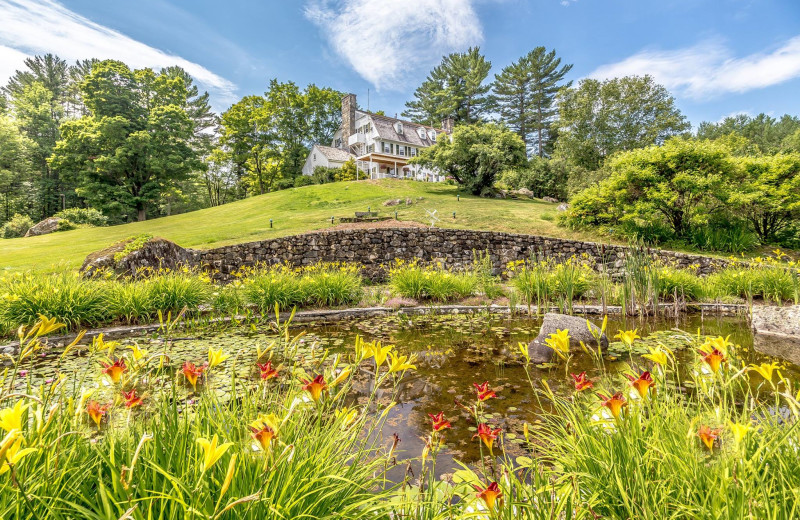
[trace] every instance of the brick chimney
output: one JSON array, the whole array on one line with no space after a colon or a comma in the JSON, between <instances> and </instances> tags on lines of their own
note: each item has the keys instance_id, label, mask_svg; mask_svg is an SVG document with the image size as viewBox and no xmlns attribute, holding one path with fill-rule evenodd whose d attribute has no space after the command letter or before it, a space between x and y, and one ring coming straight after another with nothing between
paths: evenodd
<instances>
[{"instance_id":1,"label":"brick chimney","mask_svg":"<svg viewBox=\"0 0 800 520\"><path fill-rule=\"evenodd\" d=\"M356 96L355 94L347 94L342 99L342 148L349 151L349 137L355 133L355 115L357 103Z\"/></svg>"},{"instance_id":2,"label":"brick chimney","mask_svg":"<svg viewBox=\"0 0 800 520\"><path fill-rule=\"evenodd\" d=\"M454 127L454 120L452 117L448 117L442 120L442 129L448 134L452 134Z\"/></svg>"}]
</instances>

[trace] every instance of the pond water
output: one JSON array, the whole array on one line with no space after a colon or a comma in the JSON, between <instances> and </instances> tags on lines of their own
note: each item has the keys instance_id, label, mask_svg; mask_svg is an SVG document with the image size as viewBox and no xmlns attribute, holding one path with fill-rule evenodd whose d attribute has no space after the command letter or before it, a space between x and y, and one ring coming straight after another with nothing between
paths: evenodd
<instances>
[{"instance_id":1,"label":"pond water","mask_svg":"<svg viewBox=\"0 0 800 520\"><path fill-rule=\"evenodd\" d=\"M399 435L398 464L389 477L399 481L408 467L402 460L419 457L430 429L429 413L443 412L453 426L446 434L446 448L439 454L436 472L447 473L459 468L455 460L470 464L480 459L479 443L471 439L477 427L468 413L455 402L471 403L476 395L472 384L488 381L498 397L486 402L487 417L493 428L503 428L505 450L511 455L522 455L523 425L537 420L541 412L529 384L517 347L519 342L528 343L538 334L540 318L477 313L452 315L413 315L399 314L385 317L349 320L331 324L310 323L293 326L290 333L306 332L299 354L306 357L310 350L349 354L357 336L393 345L403 354L417 354L416 370L407 374L393 397L390 390L379 390L378 397L385 405L393 399L400 403L390 411L381 442L390 443L392 434ZM635 354L646 353L645 346L661 342L676 350L679 357L695 358L688 349L681 350L693 335L726 336L741 347L738 352L749 362L761 362L769 359L753 350L753 337L745 317L683 315L672 319L609 317L607 334L611 339L619 330L638 329L640 337ZM263 348L277 336L268 327L251 325L215 331L180 332L170 348L173 367L180 367L183 361L204 362L209 347L220 348L234 355L208 381L203 390L225 396L230 393L230 370L235 370L238 377L257 381L256 348ZM43 382L64 374L75 388L98 386L99 392L110 391L100 377L99 367L91 365L80 351L60 359L59 349L50 349L31 368L32 382ZM555 392L573 392L572 380L561 364L535 366L529 369L533 381L546 379ZM162 340L151 335L124 339L120 352L134 343L154 354L163 349ZM625 370L630 359L613 345L605 357L606 370ZM577 373L584 370L594 379L600 375L588 355L579 354L571 361L570 372ZM370 393L372 378L365 373L357 376L352 399L365 400ZM410 469L419 474L413 461ZM189 388L184 388L187 397L191 397Z\"/></svg>"}]
</instances>

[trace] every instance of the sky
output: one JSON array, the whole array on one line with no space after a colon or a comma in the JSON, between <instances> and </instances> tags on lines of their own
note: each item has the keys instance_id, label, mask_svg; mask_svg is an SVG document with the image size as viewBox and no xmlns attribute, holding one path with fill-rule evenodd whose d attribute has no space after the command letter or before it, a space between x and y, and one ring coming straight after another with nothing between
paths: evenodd
<instances>
[{"instance_id":1,"label":"sky","mask_svg":"<svg viewBox=\"0 0 800 520\"><path fill-rule=\"evenodd\" d=\"M310 83L356 94L361 107L397 114L442 55L478 45L493 65L492 75L539 45L555 50L565 63L573 64L569 80L651 74L672 92L680 109L696 127L701 121L716 121L733 114L800 115L800 0L249 0L138 0L131 2L108 0L0 0L0 84L4 84L27 56L52 52L70 61L95 57L120 59L135 68L181 65L210 93L214 108L221 112L243 96L263 93L270 79L293 81L302 87Z\"/></svg>"}]
</instances>

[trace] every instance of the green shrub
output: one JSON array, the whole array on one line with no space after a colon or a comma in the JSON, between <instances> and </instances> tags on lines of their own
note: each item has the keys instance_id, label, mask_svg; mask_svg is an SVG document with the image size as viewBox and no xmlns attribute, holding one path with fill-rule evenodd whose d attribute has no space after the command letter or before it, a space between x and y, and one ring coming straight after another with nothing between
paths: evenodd
<instances>
[{"instance_id":1,"label":"green shrub","mask_svg":"<svg viewBox=\"0 0 800 520\"><path fill-rule=\"evenodd\" d=\"M149 293L155 311L170 312L175 313L186 307L190 312L195 310L202 304L206 302L210 293L209 281L206 276L190 271L168 271L147 279L143 283Z\"/></svg>"},{"instance_id":2,"label":"green shrub","mask_svg":"<svg viewBox=\"0 0 800 520\"><path fill-rule=\"evenodd\" d=\"M294 179L294 187L300 187L312 185L317 184L312 176L300 175Z\"/></svg>"},{"instance_id":3,"label":"green shrub","mask_svg":"<svg viewBox=\"0 0 800 520\"><path fill-rule=\"evenodd\" d=\"M103 296L109 316L130 323L134 323L146 321L156 316L157 311L150 288L141 281L116 281L107 283Z\"/></svg>"},{"instance_id":4,"label":"green shrub","mask_svg":"<svg viewBox=\"0 0 800 520\"><path fill-rule=\"evenodd\" d=\"M57 274L26 274L14 275L0 280L0 322L9 328L21 324L29 325L35 323L41 315L54 318L72 328L82 325L93 325L101 322L108 317L104 297L105 284L101 282L86 280L76 273L61 273Z\"/></svg>"},{"instance_id":5,"label":"green shrub","mask_svg":"<svg viewBox=\"0 0 800 520\"><path fill-rule=\"evenodd\" d=\"M108 224L108 218L99 211L93 208L68 208L57 213L53 216L67 220L76 225L85 225L98 227L107 226Z\"/></svg>"},{"instance_id":6,"label":"green shrub","mask_svg":"<svg viewBox=\"0 0 800 520\"><path fill-rule=\"evenodd\" d=\"M752 250L758 245L758 236L753 233L745 222L734 222L720 221L708 225L692 227L689 242L696 247L705 251L713 251L736 254Z\"/></svg>"},{"instance_id":7,"label":"green shrub","mask_svg":"<svg viewBox=\"0 0 800 520\"><path fill-rule=\"evenodd\" d=\"M551 301L555 301L563 312L569 312L572 308L572 302L588 295L595 286L598 276L586 262L576 257L572 257L562 262L558 262L551 260L538 261L534 259L527 262L518 262L510 263L507 267L512 285L521 295L526 304L541 307L547 307Z\"/></svg>"},{"instance_id":8,"label":"green shrub","mask_svg":"<svg viewBox=\"0 0 800 520\"><path fill-rule=\"evenodd\" d=\"M211 294L210 299L210 303L214 312L219 315L228 316L234 316L240 314L245 308L246 304L241 285L241 282L237 281L217 288Z\"/></svg>"},{"instance_id":9,"label":"green shrub","mask_svg":"<svg viewBox=\"0 0 800 520\"><path fill-rule=\"evenodd\" d=\"M702 280L695 271L663 266L656 269L657 290L661 298L668 299L675 299L687 301L698 301L702 299L704 295L704 285Z\"/></svg>"},{"instance_id":10,"label":"green shrub","mask_svg":"<svg viewBox=\"0 0 800 520\"><path fill-rule=\"evenodd\" d=\"M399 262L396 266L390 269L389 282L395 294L407 298L412 298L420 300L429 299L441 302L451 301L475 295L479 288L486 288L477 272L473 270L458 272L451 272L441 267L422 266L416 262L408 264Z\"/></svg>"},{"instance_id":11,"label":"green shrub","mask_svg":"<svg viewBox=\"0 0 800 520\"><path fill-rule=\"evenodd\" d=\"M265 314L273 311L276 305L284 309L302 305L305 299L305 293L299 276L291 270L281 266L263 268L246 273L243 283L243 291L247 301L257 306L261 313Z\"/></svg>"},{"instance_id":12,"label":"green shrub","mask_svg":"<svg viewBox=\"0 0 800 520\"><path fill-rule=\"evenodd\" d=\"M353 265L335 264L321 264L313 268L305 270L302 279L302 286L305 302L316 306L337 306L356 303L360 300L362 293L362 280L357 267Z\"/></svg>"},{"instance_id":13,"label":"green shrub","mask_svg":"<svg viewBox=\"0 0 800 520\"><path fill-rule=\"evenodd\" d=\"M12 219L3 224L0 228L0 236L5 239L23 237L34 224L33 220L28 215L15 214Z\"/></svg>"},{"instance_id":14,"label":"green shrub","mask_svg":"<svg viewBox=\"0 0 800 520\"><path fill-rule=\"evenodd\" d=\"M721 298L728 296L734 296L747 299L759 298L779 302L800 300L797 269L773 263L748 266L731 266L710 275L706 281L710 297Z\"/></svg>"}]
</instances>

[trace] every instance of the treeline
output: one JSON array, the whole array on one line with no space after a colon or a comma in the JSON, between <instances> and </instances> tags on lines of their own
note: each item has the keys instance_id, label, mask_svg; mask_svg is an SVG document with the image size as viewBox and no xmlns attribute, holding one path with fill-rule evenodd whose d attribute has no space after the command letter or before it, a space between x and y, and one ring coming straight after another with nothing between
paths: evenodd
<instances>
[{"instance_id":1,"label":"treeline","mask_svg":"<svg viewBox=\"0 0 800 520\"><path fill-rule=\"evenodd\" d=\"M25 60L24 69L17 71L0 93L0 236L9 237L21 235L35 222L54 215L69 216L73 225L96 225L100 222L119 223L194 210L292 185L313 142L329 142L340 123L340 92L311 85L303 89L290 82L271 81L264 96L247 96L220 116L211 110L208 92L201 92L189 74L179 67L134 70L118 60L88 60L70 64L50 53Z\"/></svg>"}]
</instances>

